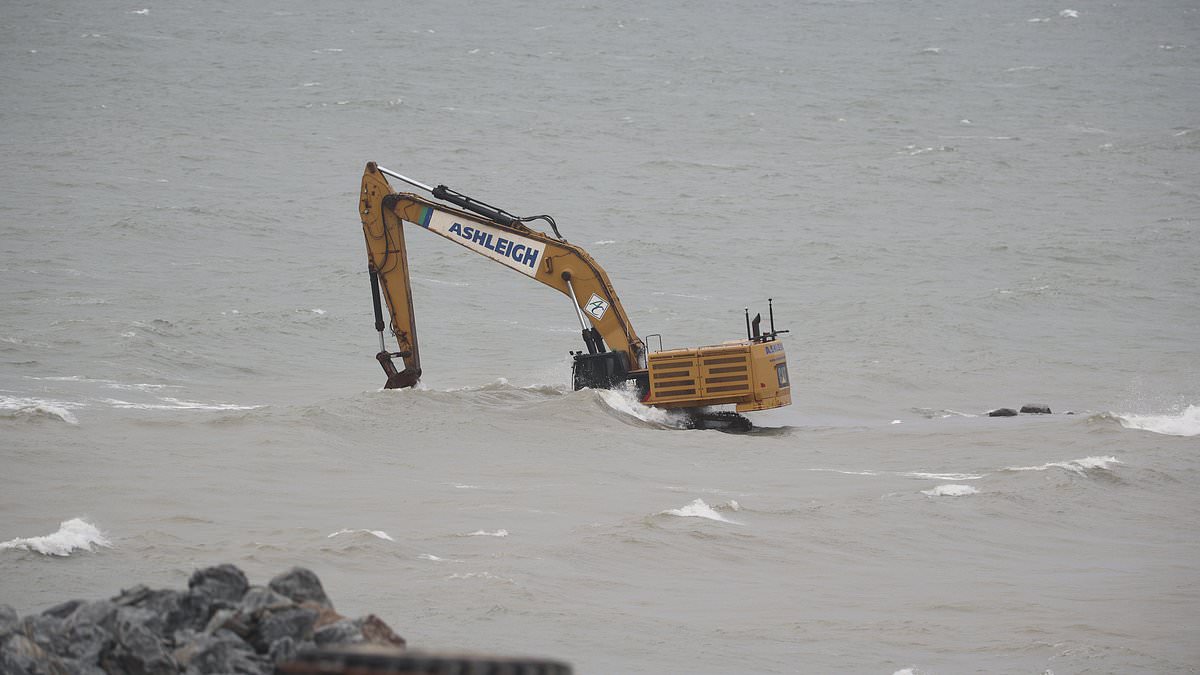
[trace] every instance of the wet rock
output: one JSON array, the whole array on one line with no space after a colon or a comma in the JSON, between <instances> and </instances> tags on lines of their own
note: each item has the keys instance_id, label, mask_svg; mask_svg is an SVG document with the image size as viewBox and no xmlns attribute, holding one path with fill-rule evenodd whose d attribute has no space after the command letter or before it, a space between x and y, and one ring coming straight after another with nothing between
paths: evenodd
<instances>
[{"instance_id":1,"label":"wet rock","mask_svg":"<svg viewBox=\"0 0 1200 675\"><path fill-rule=\"evenodd\" d=\"M216 566L195 571L189 580L189 590L194 594L205 596L213 599L227 602L236 605L241 599L248 589L249 583L244 573L238 568L230 563Z\"/></svg>"},{"instance_id":2,"label":"wet rock","mask_svg":"<svg viewBox=\"0 0 1200 675\"><path fill-rule=\"evenodd\" d=\"M243 641L236 635L228 631L221 630L211 635L200 635L194 641L175 651L174 657L180 666L185 667L188 674L231 673L250 675L264 675L271 672L272 668L265 658L257 656L252 647Z\"/></svg>"},{"instance_id":3,"label":"wet rock","mask_svg":"<svg viewBox=\"0 0 1200 675\"><path fill-rule=\"evenodd\" d=\"M84 600L71 600L51 607L43 611L41 615L64 619L73 614L78 607L84 604Z\"/></svg>"},{"instance_id":4,"label":"wet rock","mask_svg":"<svg viewBox=\"0 0 1200 675\"><path fill-rule=\"evenodd\" d=\"M1020 413L1025 414L1051 414L1051 410L1048 405L1042 404L1025 404L1020 409Z\"/></svg>"},{"instance_id":5,"label":"wet rock","mask_svg":"<svg viewBox=\"0 0 1200 675\"><path fill-rule=\"evenodd\" d=\"M132 675L169 675L180 672L176 662L153 627L161 624L161 620L151 611L132 607L121 607L113 619L113 630L114 644L100 656L100 664L108 673L128 673Z\"/></svg>"},{"instance_id":6,"label":"wet rock","mask_svg":"<svg viewBox=\"0 0 1200 675\"><path fill-rule=\"evenodd\" d=\"M66 618L65 623L67 630L72 630L78 627L93 625L109 626L119 606L115 603L108 600L81 603L72 614Z\"/></svg>"},{"instance_id":7,"label":"wet rock","mask_svg":"<svg viewBox=\"0 0 1200 675\"><path fill-rule=\"evenodd\" d=\"M316 648L315 642L309 641L304 641L298 642L289 637L285 637L272 644L268 652L267 657L272 663L277 665L289 661L294 660L300 652Z\"/></svg>"},{"instance_id":8,"label":"wet rock","mask_svg":"<svg viewBox=\"0 0 1200 675\"><path fill-rule=\"evenodd\" d=\"M20 620L19 616L15 610L10 606L6 605L0 605L0 641L7 635L15 630Z\"/></svg>"},{"instance_id":9,"label":"wet rock","mask_svg":"<svg viewBox=\"0 0 1200 675\"><path fill-rule=\"evenodd\" d=\"M55 646L62 646L63 619L52 615L43 614L26 616L20 622L16 630L20 634L42 648L52 653L56 651Z\"/></svg>"},{"instance_id":10,"label":"wet rock","mask_svg":"<svg viewBox=\"0 0 1200 675\"><path fill-rule=\"evenodd\" d=\"M398 635L381 619L371 613L363 620L362 631L365 641L371 644L402 648L406 647L406 641Z\"/></svg>"},{"instance_id":11,"label":"wet rock","mask_svg":"<svg viewBox=\"0 0 1200 675\"><path fill-rule=\"evenodd\" d=\"M219 630L227 630L234 633L244 639L252 632L251 625L248 617L233 609L222 609L215 612L204 629L203 633L212 635Z\"/></svg>"},{"instance_id":12,"label":"wet rock","mask_svg":"<svg viewBox=\"0 0 1200 675\"><path fill-rule=\"evenodd\" d=\"M258 586L253 586L244 595L238 607L238 611L248 615L276 611L292 607L297 604L290 599L266 587Z\"/></svg>"},{"instance_id":13,"label":"wet rock","mask_svg":"<svg viewBox=\"0 0 1200 675\"><path fill-rule=\"evenodd\" d=\"M47 653L43 648L23 634L16 633L8 636L0 643L0 672L7 674L20 675L45 672L55 672L53 668L61 666L60 660Z\"/></svg>"},{"instance_id":14,"label":"wet rock","mask_svg":"<svg viewBox=\"0 0 1200 675\"><path fill-rule=\"evenodd\" d=\"M82 664L97 666L102 654L111 647L114 641L114 637L109 631L94 623L86 623L82 622L68 627L63 636L63 649L58 653L62 656L74 659Z\"/></svg>"},{"instance_id":15,"label":"wet rock","mask_svg":"<svg viewBox=\"0 0 1200 675\"><path fill-rule=\"evenodd\" d=\"M380 618L373 614L359 619L346 619L326 626L315 632L313 636L314 642L319 646L366 643L391 647L406 647L406 641L398 635Z\"/></svg>"},{"instance_id":16,"label":"wet rock","mask_svg":"<svg viewBox=\"0 0 1200 675\"><path fill-rule=\"evenodd\" d=\"M317 646L326 646L336 644L356 644L364 641L359 620L345 619L325 626L313 633L313 640Z\"/></svg>"},{"instance_id":17,"label":"wet rock","mask_svg":"<svg viewBox=\"0 0 1200 675\"><path fill-rule=\"evenodd\" d=\"M84 675L149 675L223 673L254 675L273 673L276 664L292 660L306 650L316 648L317 634L322 645L366 643L403 647L405 641L375 615L350 620L335 612L315 573L297 567L273 579L270 587L250 587L243 573L231 564L197 570L189 579L189 591L154 590L138 585L109 600L61 602L40 614L21 617L11 608L0 604L0 675L80 673Z\"/></svg>"},{"instance_id":18,"label":"wet rock","mask_svg":"<svg viewBox=\"0 0 1200 675\"><path fill-rule=\"evenodd\" d=\"M315 573L305 568L293 567L292 569L273 578L269 583L269 588L297 603L314 602L320 606L332 608L332 604L326 595L319 579Z\"/></svg>"},{"instance_id":19,"label":"wet rock","mask_svg":"<svg viewBox=\"0 0 1200 675\"><path fill-rule=\"evenodd\" d=\"M313 626L319 615L318 611L311 609L299 607L295 607L264 616L258 626L256 635L251 639L258 652L267 653L273 644L285 638L289 638L298 643L313 639Z\"/></svg>"},{"instance_id":20,"label":"wet rock","mask_svg":"<svg viewBox=\"0 0 1200 675\"><path fill-rule=\"evenodd\" d=\"M150 611L161 618L161 622L156 628L156 632L168 637L178 630L193 627L206 621L211 604L206 596L199 595L193 596L193 600L188 601L189 594L172 590L152 590L142 585L124 591L111 602L118 606L130 606Z\"/></svg>"},{"instance_id":21,"label":"wet rock","mask_svg":"<svg viewBox=\"0 0 1200 675\"><path fill-rule=\"evenodd\" d=\"M999 408L986 413L990 417L1005 417L1016 416L1019 412L1011 408Z\"/></svg>"}]
</instances>

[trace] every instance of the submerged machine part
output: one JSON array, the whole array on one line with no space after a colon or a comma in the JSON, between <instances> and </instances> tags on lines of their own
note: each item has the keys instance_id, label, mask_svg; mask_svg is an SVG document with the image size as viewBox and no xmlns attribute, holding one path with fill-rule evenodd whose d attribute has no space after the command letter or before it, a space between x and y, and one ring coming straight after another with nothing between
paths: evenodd
<instances>
[{"instance_id":1,"label":"submerged machine part","mask_svg":"<svg viewBox=\"0 0 1200 675\"><path fill-rule=\"evenodd\" d=\"M585 351L573 351L573 388L612 388L632 382L646 405L692 410L696 419L729 420L728 415L703 410L712 406L733 405L737 412L761 411L791 404L785 349L774 326L773 307L770 303L770 331L760 331L761 315L751 323L747 309L747 338L710 346L662 351L650 352L635 332L605 272L587 252L563 239L553 218L545 214L523 218L440 185L431 187L369 162L362 177L359 210L367 246L369 270L380 349L376 356L387 375L386 388L412 387L420 380L421 370L403 226L406 222L434 233L567 295L580 324ZM407 183L455 206L408 193L393 193L387 175ZM381 301L387 305L391 317L390 330L397 342L398 351L387 350ZM554 231L554 237L526 226L527 222L543 219ZM404 367L398 369L392 360L401 359Z\"/></svg>"}]
</instances>

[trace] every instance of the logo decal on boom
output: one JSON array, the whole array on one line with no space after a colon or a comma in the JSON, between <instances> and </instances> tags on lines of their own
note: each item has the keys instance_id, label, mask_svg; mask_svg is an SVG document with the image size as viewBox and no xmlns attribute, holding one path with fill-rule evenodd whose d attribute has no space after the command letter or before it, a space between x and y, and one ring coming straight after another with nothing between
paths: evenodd
<instances>
[{"instance_id":1,"label":"logo decal on boom","mask_svg":"<svg viewBox=\"0 0 1200 675\"><path fill-rule=\"evenodd\" d=\"M586 312L598 321L602 319L610 305L609 303L598 296L594 292L584 307Z\"/></svg>"},{"instance_id":2,"label":"logo decal on boom","mask_svg":"<svg viewBox=\"0 0 1200 675\"><path fill-rule=\"evenodd\" d=\"M461 223L450 214L443 212L423 209L418 224L476 252L532 277L536 276L545 248L545 244L482 223Z\"/></svg>"}]
</instances>

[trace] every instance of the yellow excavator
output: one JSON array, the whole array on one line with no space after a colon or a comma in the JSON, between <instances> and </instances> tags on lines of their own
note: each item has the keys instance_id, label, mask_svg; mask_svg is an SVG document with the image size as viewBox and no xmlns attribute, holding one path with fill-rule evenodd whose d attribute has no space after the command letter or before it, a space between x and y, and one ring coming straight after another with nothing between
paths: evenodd
<instances>
[{"instance_id":1,"label":"yellow excavator","mask_svg":"<svg viewBox=\"0 0 1200 675\"><path fill-rule=\"evenodd\" d=\"M770 330L760 330L761 314L751 320L746 309L746 338L698 348L661 350L651 352L635 332L606 273L586 251L562 238L553 217L542 215L522 218L441 185L429 186L369 162L362 177L359 210L366 241L375 317L380 349L376 356L388 377L384 388L414 387L422 373L410 284L409 264L402 225L406 222L434 233L562 293L570 299L581 326L585 350L573 351L573 389L633 386L644 405L687 410L694 427L748 430L751 424L738 413L776 408L791 404L786 355L779 335L789 331L774 328L773 304L769 304ZM421 189L438 201L414 194L392 192L387 175ZM391 315L390 331L397 341L398 351L387 350L380 291ZM555 235L532 229L526 223L545 220ZM736 412L710 411L710 407L734 405ZM396 369L395 358L402 359L403 368Z\"/></svg>"}]
</instances>

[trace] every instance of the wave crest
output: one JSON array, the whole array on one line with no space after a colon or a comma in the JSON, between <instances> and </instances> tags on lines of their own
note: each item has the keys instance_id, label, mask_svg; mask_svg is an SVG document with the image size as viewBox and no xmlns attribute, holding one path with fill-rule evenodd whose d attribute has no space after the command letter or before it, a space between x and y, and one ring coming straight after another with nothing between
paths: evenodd
<instances>
[{"instance_id":1,"label":"wave crest","mask_svg":"<svg viewBox=\"0 0 1200 675\"><path fill-rule=\"evenodd\" d=\"M1059 462L1052 462L1037 466L1015 467L1006 467L1005 471L1043 471L1053 468L1061 468L1080 475L1086 475L1088 471L1096 470L1107 471L1114 465L1124 464L1117 457L1107 456L1103 457L1091 456L1085 458Z\"/></svg>"},{"instance_id":2,"label":"wave crest","mask_svg":"<svg viewBox=\"0 0 1200 675\"><path fill-rule=\"evenodd\" d=\"M6 396L0 396L0 417L21 420L34 420L45 419L56 420L77 426L78 421L69 408L69 404L63 402L38 399Z\"/></svg>"},{"instance_id":3,"label":"wave crest","mask_svg":"<svg viewBox=\"0 0 1200 675\"><path fill-rule=\"evenodd\" d=\"M1190 404L1186 409L1177 414L1155 415L1111 414L1124 428L1140 430L1166 435L1190 437L1200 435L1200 406Z\"/></svg>"},{"instance_id":4,"label":"wave crest","mask_svg":"<svg viewBox=\"0 0 1200 675\"><path fill-rule=\"evenodd\" d=\"M669 515L683 517L698 517L731 524L743 524L726 517L717 511L717 507L735 511L741 510L736 501L732 501L727 505L715 507L708 506L702 499L698 498L688 504L678 509L671 509L660 512L660 515Z\"/></svg>"},{"instance_id":5,"label":"wave crest","mask_svg":"<svg viewBox=\"0 0 1200 675\"><path fill-rule=\"evenodd\" d=\"M61 522L59 530L49 535L37 537L17 538L4 542L0 542L0 550L7 549L24 550L39 553L43 555L68 556L75 550L92 551L94 546L103 547L112 547L111 543L97 527L79 518L75 518Z\"/></svg>"}]
</instances>

